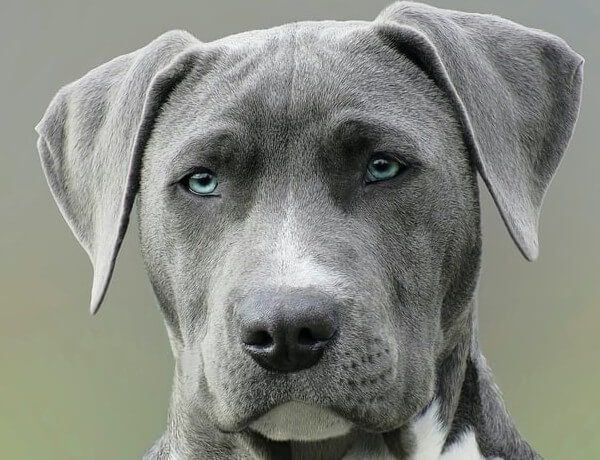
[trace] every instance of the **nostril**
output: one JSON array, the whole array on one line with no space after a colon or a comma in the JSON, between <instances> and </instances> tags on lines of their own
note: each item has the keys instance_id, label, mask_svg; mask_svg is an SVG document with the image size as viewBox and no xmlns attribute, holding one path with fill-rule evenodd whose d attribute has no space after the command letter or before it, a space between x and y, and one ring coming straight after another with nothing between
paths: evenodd
<instances>
[{"instance_id":1,"label":"nostril","mask_svg":"<svg viewBox=\"0 0 600 460\"><path fill-rule=\"evenodd\" d=\"M286 372L295 372L314 366L323 356L327 347L332 346L338 331L338 304L326 294L300 291L273 291L267 290L253 295L240 302L235 309L236 318L239 328L239 338L241 347L257 364L268 370Z\"/></svg>"},{"instance_id":2,"label":"nostril","mask_svg":"<svg viewBox=\"0 0 600 460\"><path fill-rule=\"evenodd\" d=\"M315 338L313 334L309 328L302 328L299 333L298 338L298 343L301 345L313 345L317 342L319 341L319 340Z\"/></svg>"},{"instance_id":3,"label":"nostril","mask_svg":"<svg viewBox=\"0 0 600 460\"><path fill-rule=\"evenodd\" d=\"M302 346L312 346L325 343L332 339L332 338L336 330L319 330L314 328L304 327L300 329L297 339L298 344Z\"/></svg>"},{"instance_id":4,"label":"nostril","mask_svg":"<svg viewBox=\"0 0 600 460\"><path fill-rule=\"evenodd\" d=\"M244 343L249 346L264 348L271 346L273 342L273 338L271 336L267 331L263 330L256 330L248 333L244 339Z\"/></svg>"}]
</instances>

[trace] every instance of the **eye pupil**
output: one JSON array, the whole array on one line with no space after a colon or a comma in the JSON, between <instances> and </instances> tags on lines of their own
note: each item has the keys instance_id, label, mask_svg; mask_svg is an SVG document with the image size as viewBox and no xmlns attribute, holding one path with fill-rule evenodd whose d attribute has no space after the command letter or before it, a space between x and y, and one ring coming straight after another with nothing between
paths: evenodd
<instances>
[{"instance_id":1,"label":"eye pupil","mask_svg":"<svg viewBox=\"0 0 600 460\"><path fill-rule=\"evenodd\" d=\"M186 181L186 185L189 190L194 193L200 195L207 195L213 193L216 188L218 184L216 176L212 172L206 171L197 172L188 176Z\"/></svg>"},{"instance_id":2,"label":"eye pupil","mask_svg":"<svg viewBox=\"0 0 600 460\"><path fill-rule=\"evenodd\" d=\"M197 178L198 182L202 185L206 185L211 183L212 178L213 177L206 173L203 173L198 175L199 177Z\"/></svg>"},{"instance_id":3,"label":"eye pupil","mask_svg":"<svg viewBox=\"0 0 600 460\"><path fill-rule=\"evenodd\" d=\"M378 171L386 171L390 166L390 164L387 160L383 159L376 159L378 160L374 160L373 164L374 168Z\"/></svg>"}]
</instances>

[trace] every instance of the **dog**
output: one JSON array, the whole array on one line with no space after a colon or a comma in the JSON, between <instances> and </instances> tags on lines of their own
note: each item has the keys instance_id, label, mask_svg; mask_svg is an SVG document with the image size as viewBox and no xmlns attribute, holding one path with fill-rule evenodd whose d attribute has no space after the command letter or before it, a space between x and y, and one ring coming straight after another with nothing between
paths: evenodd
<instances>
[{"instance_id":1,"label":"dog","mask_svg":"<svg viewBox=\"0 0 600 460\"><path fill-rule=\"evenodd\" d=\"M580 105L584 60L559 37L493 15L462 13L408 1L389 5L372 21L307 21L236 34L205 44L184 30L167 31L143 48L108 61L58 91L36 128L38 149L48 185L67 223L91 259L94 269L90 311L97 312L106 291L136 197L144 262L164 318L175 359L175 377L166 431L145 455L145 459L540 459L515 428L478 346L476 291L480 268L481 236L478 175L483 179L516 245L528 260L536 259L538 218L544 195L572 136Z\"/></svg>"}]
</instances>

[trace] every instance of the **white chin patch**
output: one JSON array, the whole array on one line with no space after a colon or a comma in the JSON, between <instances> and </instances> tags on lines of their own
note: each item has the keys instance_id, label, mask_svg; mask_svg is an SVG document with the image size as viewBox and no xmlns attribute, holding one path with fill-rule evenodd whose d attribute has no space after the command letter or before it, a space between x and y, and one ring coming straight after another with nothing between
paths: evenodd
<instances>
[{"instance_id":1,"label":"white chin patch","mask_svg":"<svg viewBox=\"0 0 600 460\"><path fill-rule=\"evenodd\" d=\"M350 432L352 425L349 421L337 415L328 409L295 401L290 401L274 408L250 424L251 429L274 441L316 441L344 435Z\"/></svg>"}]
</instances>

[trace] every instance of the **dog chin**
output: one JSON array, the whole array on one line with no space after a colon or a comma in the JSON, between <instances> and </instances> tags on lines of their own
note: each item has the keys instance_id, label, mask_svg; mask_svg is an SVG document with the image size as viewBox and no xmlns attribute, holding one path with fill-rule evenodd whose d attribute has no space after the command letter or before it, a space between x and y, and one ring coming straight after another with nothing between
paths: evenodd
<instances>
[{"instance_id":1,"label":"dog chin","mask_svg":"<svg viewBox=\"0 0 600 460\"><path fill-rule=\"evenodd\" d=\"M275 407L251 423L248 428L273 441L317 441L345 435L351 431L353 424L349 421L326 408L297 401L291 401Z\"/></svg>"}]
</instances>

